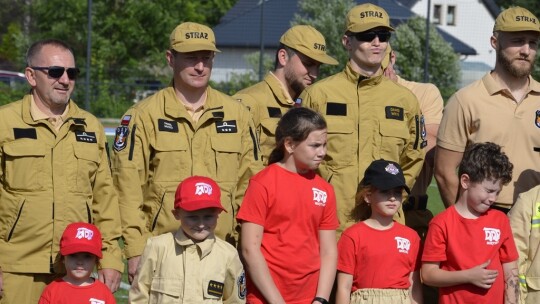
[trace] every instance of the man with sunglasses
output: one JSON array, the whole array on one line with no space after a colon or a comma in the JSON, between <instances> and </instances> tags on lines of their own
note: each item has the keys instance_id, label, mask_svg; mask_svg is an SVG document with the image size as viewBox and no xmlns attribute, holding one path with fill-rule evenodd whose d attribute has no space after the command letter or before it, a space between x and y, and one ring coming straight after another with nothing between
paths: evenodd
<instances>
[{"instance_id":1,"label":"man with sunglasses","mask_svg":"<svg viewBox=\"0 0 540 304\"><path fill-rule=\"evenodd\" d=\"M170 48L166 52L166 57L173 74L172 84L133 106L123 117L117 129L114 143L112 168L114 182L119 194L120 210L123 228L124 252L128 260L129 281L133 280L141 254L149 237L178 230L178 223L172 212L175 192L179 182L193 175L207 176L216 181L221 190L221 200L227 212L221 215L215 231L216 235L232 244L236 244L237 234L235 216L251 175L262 169L252 118L247 108L227 95L211 88L208 84L210 78L215 52L219 52L213 31L207 26L191 22L186 22L177 26L170 35Z\"/></svg>"},{"instance_id":2,"label":"man with sunglasses","mask_svg":"<svg viewBox=\"0 0 540 304\"><path fill-rule=\"evenodd\" d=\"M326 43L323 35L314 28L308 25L296 25L287 30L281 37L279 46L276 52L274 71L268 73L263 81L242 90L232 97L247 105L253 115L261 150L261 156L264 164L268 162L268 158L275 145L275 130L280 117L289 109L294 106L300 106L300 103L295 103L297 98L304 89L316 81L321 63L336 65L338 61L326 54Z\"/></svg>"},{"instance_id":3,"label":"man with sunglasses","mask_svg":"<svg viewBox=\"0 0 540 304\"><path fill-rule=\"evenodd\" d=\"M388 79L382 73L381 65L393 29L386 11L378 6L369 3L353 7L347 14L345 33L342 38L343 46L348 50L349 60L344 71L322 80L307 88L300 96L304 105L314 109L325 115L328 125L328 150L325 160L319 168L321 175L335 187L340 225L340 232L352 223L349 214L353 207L358 184L362 180L364 171L373 160L382 159L398 162L403 169L407 184L411 188L422 167L426 142L422 124L422 119L417 99L410 91ZM404 224L403 213L400 211L398 220Z\"/></svg>"},{"instance_id":4,"label":"man with sunglasses","mask_svg":"<svg viewBox=\"0 0 540 304\"><path fill-rule=\"evenodd\" d=\"M104 130L98 119L80 108L70 99L79 71L76 67L72 49L62 41L50 39L36 42L29 47L26 57L27 66L24 72L32 91L20 100L0 108L0 268L0 288L3 292L2 304L37 303L42 291L46 285L65 271L59 259L59 241L65 227L72 222L90 222L99 227L103 238L103 257L98 277L114 292L118 288L124 267L118 242L121 235L118 200L111 177Z\"/></svg>"}]
</instances>

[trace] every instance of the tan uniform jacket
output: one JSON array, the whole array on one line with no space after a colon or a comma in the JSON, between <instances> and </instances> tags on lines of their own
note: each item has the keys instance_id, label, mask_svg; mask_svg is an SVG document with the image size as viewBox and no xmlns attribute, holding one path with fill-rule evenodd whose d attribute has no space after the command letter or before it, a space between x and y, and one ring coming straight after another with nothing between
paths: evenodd
<instances>
[{"instance_id":1,"label":"tan uniform jacket","mask_svg":"<svg viewBox=\"0 0 540 304\"><path fill-rule=\"evenodd\" d=\"M34 121L30 113L31 95L26 95L23 99L0 108L0 178L2 186L0 190L0 265L3 271L19 273L49 273L51 269L51 262L57 258L59 253L59 241L64 230L69 223L81 221L93 223L100 229L103 239L103 258L101 262L103 268L112 268L122 272L124 268L118 241L121 235L120 220L117 197L112 181L106 147L106 138L102 125L94 116L78 107L74 102L70 101L66 120L57 133L47 120Z\"/></svg>"},{"instance_id":2,"label":"tan uniform jacket","mask_svg":"<svg viewBox=\"0 0 540 304\"><path fill-rule=\"evenodd\" d=\"M191 240L180 229L175 233L168 233L148 239L145 249L138 267L137 274L132 285L129 295L130 303L135 304L139 303L143 304L192 303L245 303L246 290L244 270L236 249L226 242L212 235L203 241L195 243Z\"/></svg>"},{"instance_id":3,"label":"tan uniform jacket","mask_svg":"<svg viewBox=\"0 0 540 304\"><path fill-rule=\"evenodd\" d=\"M221 201L228 213L222 213L218 221L216 235L231 242L236 235L236 213L240 204L250 176L262 168L251 115L245 106L229 97L209 87L203 113L197 123L193 122L186 109L176 95L173 87L168 87L135 105L125 114L117 131L113 152L113 179L119 195L119 200L125 246L125 253L128 258L142 254L147 237L176 230L178 225L172 213L175 192L179 183L188 176L198 175L210 177L218 183L222 192Z\"/></svg>"},{"instance_id":4,"label":"tan uniform jacket","mask_svg":"<svg viewBox=\"0 0 540 304\"><path fill-rule=\"evenodd\" d=\"M519 195L517 201L511 209L508 214L514 238L519 255L519 277L521 288L523 295L533 292L537 294L536 298L540 298L540 267L540 186L536 186L530 190ZM528 301L525 303L534 303Z\"/></svg>"},{"instance_id":5,"label":"tan uniform jacket","mask_svg":"<svg viewBox=\"0 0 540 304\"><path fill-rule=\"evenodd\" d=\"M250 87L244 89L235 94L233 97L248 106L253 116L255 126L260 144L262 160L266 166L269 156L275 146L275 131L279 120L284 113L293 106L294 102L288 94L284 94L282 85L276 77L269 73L262 81Z\"/></svg>"},{"instance_id":6,"label":"tan uniform jacket","mask_svg":"<svg viewBox=\"0 0 540 304\"><path fill-rule=\"evenodd\" d=\"M357 187L363 176L365 170L373 160L382 159L395 161L401 165L408 186L412 187L422 167L424 156L425 136L422 136L421 115L417 99L409 90L381 75L370 78L362 77L351 69L350 62L343 71L320 81L305 89L301 96L303 105L320 112L325 116L328 126L328 150L324 161L319 168L321 175L333 185L336 193L338 214L342 230L348 219L348 215L353 207Z\"/></svg>"}]
</instances>

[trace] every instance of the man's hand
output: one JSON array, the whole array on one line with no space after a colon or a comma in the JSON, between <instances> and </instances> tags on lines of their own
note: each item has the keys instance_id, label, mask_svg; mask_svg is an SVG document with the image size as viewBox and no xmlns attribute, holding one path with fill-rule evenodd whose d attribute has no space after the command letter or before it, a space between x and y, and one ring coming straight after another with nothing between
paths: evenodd
<instances>
[{"instance_id":1,"label":"man's hand","mask_svg":"<svg viewBox=\"0 0 540 304\"><path fill-rule=\"evenodd\" d=\"M496 279L498 275L498 270L492 270L486 269L490 263L490 259L484 263L468 270L469 273L470 283L481 288L487 289L491 288L492 285Z\"/></svg>"},{"instance_id":2,"label":"man's hand","mask_svg":"<svg viewBox=\"0 0 540 304\"><path fill-rule=\"evenodd\" d=\"M137 269L141 256L135 256L133 257L128 259L128 280L130 284L133 282Z\"/></svg>"},{"instance_id":3,"label":"man's hand","mask_svg":"<svg viewBox=\"0 0 540 304\"><path fill-rule=\"evenodd\" d=\"M103 282L113 293L116 292L120 284L121 280L121 273L118 271L114 269L100 269L102 270L98 270L98 277L99 281Z\"/></svg>"}]
</instances>

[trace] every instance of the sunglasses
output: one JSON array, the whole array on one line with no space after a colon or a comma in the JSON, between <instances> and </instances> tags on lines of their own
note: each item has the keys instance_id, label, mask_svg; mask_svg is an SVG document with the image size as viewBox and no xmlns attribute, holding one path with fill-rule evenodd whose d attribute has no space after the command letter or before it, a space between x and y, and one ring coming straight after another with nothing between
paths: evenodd
<instances>
[{"instance_id":1,"label":"sunglasses","mask_svg":"<svg viewBox=\"0 0 540 304\"><path fill-rule=\"evenodd\" d=\"M55 79L62 77L67 70L67 72L68 78L71 80L75 80L80 72L81 71L77 68L68 68L57 66L51 66L47 67L29 67L35 70L45 71L46 70L48 75L52 78L57 78Z\"/></svg>"},{"instance_id":2,"label":"sunglasses","mask_svg":"<svg viewBox=\"0 0 540 304\"><path fill-rule=\"evenodd\" d=\"M361 32L350 35L355 37L357 41L367 42L371 42L372 41L377 37L378 37L380 42L386 42L390 39L391 35L391 32L387 31L371 31L367 32Z\"/></svg>"}]
</instances>

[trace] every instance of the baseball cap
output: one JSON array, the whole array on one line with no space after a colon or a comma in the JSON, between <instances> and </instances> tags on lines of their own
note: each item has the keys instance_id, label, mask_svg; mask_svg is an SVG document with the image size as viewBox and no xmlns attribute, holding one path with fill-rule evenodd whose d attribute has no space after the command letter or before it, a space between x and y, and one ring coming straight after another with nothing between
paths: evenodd
<instances>
[{"instance_id":1,"label":"baseball cap","mask_svg":"<svg viewBox=\"0 0 540 304\"><path fill-rule=\"evenodd\" d=\"M220 201L221 197L221 192L219 187L215 181L210 178L201 176L194 176L184 179L178 186L175 195L174 208L189 211L194 211L207 208L218 208L224 211L226 211L222 206Z\"/></svg>"},{"instance_id":2,"label":"baseball cap","mask_svg":"<svg viewBox=\"0 0 540 304\"><path fill-rule=\"evenodd\" d=\"M540 32L540 24L538 18L525 8L520 7L516 6L507 9L500 13L496 19L493 31L513 32L520 31L531 31Z\"/></svg>"},{"instance_id":3,"label":"baseball cap","mask_svg":"<svg viewBox=\"0 0 540 304\"><path fill-rule=\"evenodd\" d=\"M68 225L64 231L60 241L60 253L64 256L81 252L88 252L102 259L102 237L98 228L92 224L81 222L76 222Z\"/></svg>"},{"instance_id":4,"label":"baseball cap","mask_svg":"<svg viewBox=\"0 0 540 304\"><path fill-rule=\"evenodd\" d=\"M388 13L382 8L378 6L374 5L370 3L365 3L354 7L349 11L346 17L346 31L355 33L367 31L373 28L380 27L384 27L391 31L395 31L390 25L390 19Z\"/></svg>"},{"instance_id":5,"label":"baseball cap","mask_svg":"<svg viewBox=\"0 0 540 304\"><path fill-rule=\"evenodd\" d=\"M314 28L308 25L295 25L286 31L280 38L280 42L288 47L298 51L308 57L319 62L333 65L337 65L338 61L332 57L326 54L326 46L325 39L321 33Z\"/></svg>"},{"instance_id":6,"label":"baseball cap","mask_svg":"<svg viewBox=\"0 0 540 304\"><path fill-rule=\"evenodd\" d=\"M405 179L401 167L396 162L380 159L372 162L365 171L364 177L362 181L362 185L371 185L378 189L383 190L389 190L398 187L403 187L407 193L410 193L410 189L406 186Z\"/></svg>"},{"instance_id":7,"label":"baseball cap","mask_svg":"<svg viewBox=\"0 0 540 304\"><path fill-rule=\"evenodd\" d=\"M200 51L209 51L220 52L216 47L216 41L214 33L210 28L204 25L192 22L184 22L177 26L172 32L170 36L170 48L182 53Z\"/></svg>"}]
</instances>

